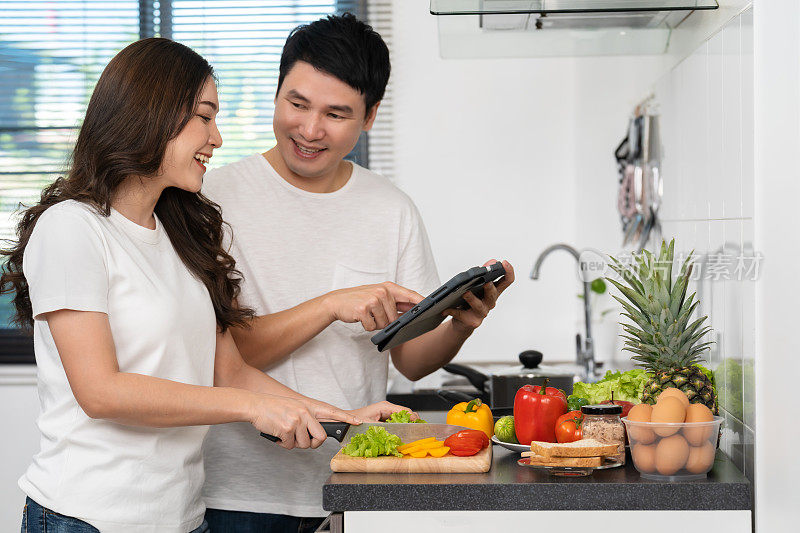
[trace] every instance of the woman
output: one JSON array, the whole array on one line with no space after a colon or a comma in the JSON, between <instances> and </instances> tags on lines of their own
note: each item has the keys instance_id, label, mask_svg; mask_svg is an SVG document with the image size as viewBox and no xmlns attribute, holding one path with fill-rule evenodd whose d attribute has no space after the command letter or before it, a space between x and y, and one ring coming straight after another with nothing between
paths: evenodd
<instances>
[{"instance_id":1,"label":"woman","mask_svg":"<svg viewBox=\"0 0 800 533\"><path fill-rule=\"evenodd\" d=\"M15 292L16 323L33 329L39 381L41 449L18 484L28 496L23 516L23 531L143 531L184 532L205 530L200 492L203 481L201 446L208 424L248 421L259 431L277 435L283 447L317 448L326 438L317 418L357 423L387 409L385 402L349 413L298 394L243 362L227 328L244 324L253 312L235 305L240 282L233 260L222 247L223 223L217 206L199 194L206 162L223 143L214 120L219 107L212 68L202 57L183 45L157 37L130 44L110 62L94 89L74 150L69 173L44 189L39 203L23 212L14 247L2 252L8 259L0 279L0 290Z\"/></svg>"}]
</instances>

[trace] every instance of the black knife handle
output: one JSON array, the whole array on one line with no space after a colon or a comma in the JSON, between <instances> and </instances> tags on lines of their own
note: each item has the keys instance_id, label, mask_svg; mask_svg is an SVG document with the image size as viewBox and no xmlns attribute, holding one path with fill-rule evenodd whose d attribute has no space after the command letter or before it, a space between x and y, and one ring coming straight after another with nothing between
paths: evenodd
<instances>
[{"instance_id":1,"label":"black knife handle","mask_svg":"<svg viewBox=\"0 0 800 533\"><path fill-rule=\"evenodd\" d=\"M319 422L325 431L327 436L335 439L341 443L346 432L350 425L345 422ZM265 438L273 442L278 442L281 440L276 436L261 432L260 435Z\"/></svg>"}]
</instances>

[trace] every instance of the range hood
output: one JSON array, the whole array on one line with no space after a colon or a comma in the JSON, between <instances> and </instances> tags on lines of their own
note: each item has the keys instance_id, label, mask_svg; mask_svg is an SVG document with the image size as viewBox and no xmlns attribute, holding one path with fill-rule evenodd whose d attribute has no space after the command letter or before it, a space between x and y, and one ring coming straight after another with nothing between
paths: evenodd
<instances>
[{"instance_id":1,"label":"range hood","mask_svg":"<svg viewBox=\"0 0 800 533\"><path fill-rule=\"evenodd\" d=\"M718 0L430 0L430 12L439 18L440 49L442 57L522 57L580 55L660 54L666 52L672 30L683 22L693 11L718 9ZM508 53L502 53L502 45L491 42L506 43Z\"/></svg>"},{"instance_id":2,"label":"range hood","mask_svg":"<svg viewBox=\"0 0 800 533\"><path fill-rule=\"evenodd\" d=\"M435 15L531 14L584 13L601 13L679 11L689 11L701 9L718 9L718 0L430 0L430 12Z\"/></svg>"}]
</instances>

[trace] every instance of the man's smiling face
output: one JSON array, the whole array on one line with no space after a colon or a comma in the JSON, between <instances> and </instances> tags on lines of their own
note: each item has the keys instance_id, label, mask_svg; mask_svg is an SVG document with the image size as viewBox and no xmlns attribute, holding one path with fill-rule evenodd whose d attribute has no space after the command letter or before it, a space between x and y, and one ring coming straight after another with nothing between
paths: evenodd
<instances>
[{"instance_id":1,"label":"man's smiling face","mask_svg":"<svg viewBox=\"0 0 800 533\"><path fill-rule=\"evenodd\" d=\"M341 160L353 149L362 131L368 131L372 126L377 110L377 105L366 115L365 101L362 94L339 79L316 69L308 63L299 60L287 74L276 97L273 125L278 150L284 162L290 171L304 178L321 178L328 177L335 173Z\"/></svg>"}]
</instances>

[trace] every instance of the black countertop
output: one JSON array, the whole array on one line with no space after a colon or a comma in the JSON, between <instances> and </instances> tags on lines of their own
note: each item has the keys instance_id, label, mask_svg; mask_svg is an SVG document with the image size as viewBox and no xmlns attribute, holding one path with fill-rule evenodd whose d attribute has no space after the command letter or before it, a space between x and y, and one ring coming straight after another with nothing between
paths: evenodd
<instances>
[{"instance_id":1,"label":"black countertop","mask_svg":"<svg viewBox=\"0 0 800 533\"><path fill-rule=\"evenodd\" d=\"M599 471L585 477L556 477L532 468L518 465L519 454L494 445L492 469L485 474L383 474L333 473L323 487L323 508L329 511L485 510L751 510L751 486L748 480L722 452L718 452L713 469L705 480L675 483L660 482L642 479L630 461L623 467Z\"/></svg>"}]
</instances>

